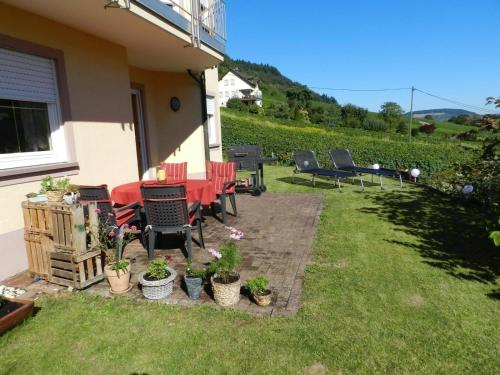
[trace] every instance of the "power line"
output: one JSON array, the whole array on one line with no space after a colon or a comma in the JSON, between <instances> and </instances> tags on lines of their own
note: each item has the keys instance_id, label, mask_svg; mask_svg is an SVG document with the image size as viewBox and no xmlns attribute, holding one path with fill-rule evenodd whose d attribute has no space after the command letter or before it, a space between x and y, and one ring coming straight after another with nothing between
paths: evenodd
<instances>
[{"instance_id":1,"label":"power line","mask_svg":"<svg viewBox=\"0 0 500 375\"><path fill-rule=\"evenodd\" d=\"M448 102L456 106L476 111L483 112L487 114L500 114L500 112L495 110L468 104L436 95L417 88L408 87L396 88L363 89L339 88L320 87L313 86L307 86L311 89L333 91L363 92L376 92L393 91L414 90L437 99Z\"/></svg>"},{"instance_id":2,"label":"power line","mask_svg":"<svg viewBox=\"0 0 500 375\"><path fill-rule=\"evenodd\" d=\"M415 88L415 90L424 94L453 104L457 106L475 110L476 111L480 111L492 114L500 114L500 112L490 109L488 109L468 104L464 103L454 100L442 97L422 90Z\"/></svg>"},{"instance_id":3,"label":"power line","mask_svg":"<svg viewBox=\"0 0 500 375\"><path fill-rule=\"evenodd\" d=\"M410 90L411 88L412 87L398 88L393 88L373 89L359 89L339 88L331 88L319 87L309 86L310 89L326 90L333 91L348 91L363 92L367 92L388 91L393 91Z\"/></svg>"}]
</instances>

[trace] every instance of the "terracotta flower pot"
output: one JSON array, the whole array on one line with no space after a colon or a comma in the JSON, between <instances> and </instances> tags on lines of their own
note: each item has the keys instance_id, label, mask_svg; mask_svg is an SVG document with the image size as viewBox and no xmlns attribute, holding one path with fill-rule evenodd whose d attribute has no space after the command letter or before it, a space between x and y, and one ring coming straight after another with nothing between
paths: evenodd
<instances>
[{"instance_id":1,"label":"terracotta flower pot","mask_svg":"<svg viewBox=\"0 0 500 375\"><path fill-rule=\"evenodd\" d=\"M265 291L266 292L253 294L253 297L257 305L262 306L267 306L271 303L272 299L272 294L271 290L267 290Z\"/></svg>"},{"instance_id":2,"label":"terracotta flower pot","mask_svg":"<svg viewBox=\"0 0 500 375\"><path fill-rule=\"evenodd\" d=\"M239 274L231 274L230 277L229 283L223 283L221 279L217 275L211 276L211 282L215 301L218 305L223 306L231 306L236 304L239 302L240 296L241 280Z\"/></svg>"},{"instance_id":3,"label":"terracotta flower pot","mask_svg":"<svg viewBox=\"0 0 500 375\"><path fill-rule=\"evenodd\" d=\"M5 303L0 308L0 334L1 334L23 321L27 317L32 313L34 305L32 301L19 300L15 299L16 300L4 299Z\"/></svg>"},{"instance_id":4,"label":"terracotta flower pot","mask_svg":"<svg viewBox=\"0 0 500 375\"><path fill-rule=\"evenodd\" d=\"M109 264L104 267L104 274L110 285L112 293L124 293L129 289L130 285L130 281L131 275L130 271L131 267L130 261L126 270L120 270L116 271L111 269L112 264Z\"/></svg>"}]
</instances>

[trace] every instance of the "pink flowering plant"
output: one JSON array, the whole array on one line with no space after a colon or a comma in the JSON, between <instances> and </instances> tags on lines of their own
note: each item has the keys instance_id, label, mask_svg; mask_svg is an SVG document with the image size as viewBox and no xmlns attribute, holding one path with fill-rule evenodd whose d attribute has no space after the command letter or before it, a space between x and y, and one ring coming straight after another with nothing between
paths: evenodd
<instances>
[{"instance_id":1,"label":"pink flowering plant","mask_svg":"<svg viewBox=\"0 0 500 375\"><path fill-rule=\"evenodd\" d=\"M236 228L229 226L224 227L230 232L229 236L231 240L237 241L241 240L244 236L244 233Z\"/></svg>"},{"instance_id":2,"label":"pink flowering plant","mask_svg":"<svg viewBox=\"0 0 500 375\"><path fill-rule=\"evenodd\" d=\"M99 222L98 230L96 232L98 247L106 254L106 264L110 265L110 268L117 271L117 275L119 270L124 270L128 267L129 263L128 261L122 259L122 251L128 243L134 239L132 235L124 231L130 227L126 223L119 227L116 225L116 221L113 214L109 213L105 219L101 218ZM137 229L134 225L129 228L135 230ZM99 209L95 209L97 214L101 213Z\"/></svg>"},{"instance_id":3,"label":"pink flowering plant","mask_svg":"<svg viewBox=\"0 0 500 375\"><path fill-rule=\"evenodd\" d=\"M240 250L237 244L231 240L222 244L219 251L212 249L207 250L216 258L208 265L208 271L216 276L222 283L226 284L230 283L230 277L239 271L241 261Z\"/></svg>"}]
</instances>

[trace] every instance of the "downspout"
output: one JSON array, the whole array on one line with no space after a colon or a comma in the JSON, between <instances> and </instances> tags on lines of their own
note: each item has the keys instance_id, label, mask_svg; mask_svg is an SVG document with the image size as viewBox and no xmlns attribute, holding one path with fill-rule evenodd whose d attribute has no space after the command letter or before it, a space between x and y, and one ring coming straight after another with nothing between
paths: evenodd
<instances>
[{"instance_id":1,"label":"downspout","mask_svg":"<svg viewBox=\"0 0 500 375\"><path fill-rule=\"evenodd\" d=\"M202 115L203 129L204 136L205 156L206 161L210 161L210 154L208 134L208 124L207 105L206 90L205 77L205 73L203 72L198 76L193 73L189 68L187 71L190 76L198 83L200 90Z\"/></svg>"}]
</instances>

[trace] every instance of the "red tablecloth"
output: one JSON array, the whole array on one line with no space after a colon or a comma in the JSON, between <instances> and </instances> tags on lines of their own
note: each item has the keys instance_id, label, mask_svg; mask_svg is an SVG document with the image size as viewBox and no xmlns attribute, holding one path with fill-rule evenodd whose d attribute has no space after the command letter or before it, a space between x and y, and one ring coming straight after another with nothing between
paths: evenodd
<instances>
[{"instance_id":1,"label":"red tablecloth","mask_svg":"<svg viewBox=\"0 0 500 375\"><path fill-rule=\"evenodd\" d=\"M216 200L216 194L214 186L210 180L196 180L188 179L185 184L187 199L188 202L200 201L202 205L209 205ZM111 200L116 204L121 206L135 202L139 202L142 206L143 202L141 196L140 186L144 183L147 184L158 184L154 181L138 181L116 186L111 193Z\"/></svg>"}]
</instances>

